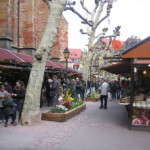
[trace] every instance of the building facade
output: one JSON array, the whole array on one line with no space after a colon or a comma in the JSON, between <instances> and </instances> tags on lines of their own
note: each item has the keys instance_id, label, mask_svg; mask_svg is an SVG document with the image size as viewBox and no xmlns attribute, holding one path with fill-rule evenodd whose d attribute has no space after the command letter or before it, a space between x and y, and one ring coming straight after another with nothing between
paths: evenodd
<instances>
[{"instance_id":1,"label":"building facade","mask_svg":"<svg viewBox=\"0 0 150 150\"><path fill-rule=\"evenodd\" d=\"M83 50L73 48L69 48L70 53L69 62L69 67L70 67L75 70L80 70L81 66L82 51Z\"/></svg>"},{"instance_id":2,"label":"building facade","mask_svg":"<svg viewBox=\"0 0 150 150\"><path fill-rule=\"evenodd\" d=\"M0 0L0 47L28 54L33 55L38 47L44 32L45 27L47 23L48 14L48 10L47 5L42 1L44 0ZM63 15L58 29L57 38L57 39L51 51L51 58L54 59L62 59L63 57L63 49L68 46L68 24L64 18Z\"/></svg>"}]
</instances>

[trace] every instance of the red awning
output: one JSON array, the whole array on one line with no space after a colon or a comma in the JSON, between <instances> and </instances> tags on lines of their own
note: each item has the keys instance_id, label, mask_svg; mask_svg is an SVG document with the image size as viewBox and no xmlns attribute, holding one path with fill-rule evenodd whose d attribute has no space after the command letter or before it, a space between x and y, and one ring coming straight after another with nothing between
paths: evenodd
<instances>
[{"instance_id":1,"label":"red awning","mask_svg":"<svg viewBox=\"0 0 150 150\"><path fill-rule=\"evenodd\" d=\"M11 63L13 61L20 64L28 64L32 65L33 61L34 61L32 56L22 53L17 53L10 50L0 48L0 60L1 62L8 61ZM46 63L46 67L50 67L56 69L65 69L64 65L62 64L50 61L47 61Z\"/></svg>"},{"instance_id":2,"label":"red awning","mask_svg":"<svg viewBox=\"0 0 150 150\"><path fill-rule=\"evenodd\" d=\"M17 56L23 60L24 60L25 63L33 63L33 57L29 55L22 53L15 53L16 55Z\"/></svg>"},{"instance_id":3,"label":"red awning","mask_svg":"<svg viewBox=\"0 0 150 150\"><path fill-rule=\"evenodd\" d=\"M64 69L59 67L61 66L57 65L59 64L51 61L47 61L46 63L46 67L51 67L57 69Z\"/></svg>"},{"instance_id":4,"label":"red awning","mask_svg":"<svg viewBox=\"0 0 150 150\"><path fill-rule=\"evenodd\" d=\"M11 51L6 49L1 49L0 47L0 61L10 61L21 62L19 63L24 62L24 60L16 55L17 54Z\"/></svg>"}]
</instances>

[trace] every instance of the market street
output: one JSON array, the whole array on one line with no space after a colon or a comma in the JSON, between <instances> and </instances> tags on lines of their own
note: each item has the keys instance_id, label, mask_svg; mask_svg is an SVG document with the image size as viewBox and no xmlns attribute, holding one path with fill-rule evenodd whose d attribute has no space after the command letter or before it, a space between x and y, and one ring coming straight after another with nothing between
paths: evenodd
<instances>
[{"instance_id":1,"label":"market street","mask_svg":"<svg viewBox=\"0 0 150 150\"><path fill-rule=\"evenodd\" d=\"M128 120L126 111L124 107L119 105L115 102L109 102L108 109L106 110L99 110L99 102L93 103L89 102L85 111L71 119L66 122L62 123L43 121L36 125L23 127L19 125L15 127L10 126L6 128L0 125L0 150L150 150L150 145L149 141L150 137L150 132L128 130L128 126L127 122Z\"/></svg>"}]
</instances>

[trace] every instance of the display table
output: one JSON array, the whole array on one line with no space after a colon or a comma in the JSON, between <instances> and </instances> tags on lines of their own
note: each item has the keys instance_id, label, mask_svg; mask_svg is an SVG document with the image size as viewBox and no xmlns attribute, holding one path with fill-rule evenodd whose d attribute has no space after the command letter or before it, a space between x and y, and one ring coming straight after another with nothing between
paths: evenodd
<instances>
[{"instance_id":1,"label":"display table","mask_svg":"<svg viewBox=\"0 0 150 150\"><path fill-rule=\"evenodd\" d=\"M142 102L135 102L133 103L133 107L146 109L150 109L150 102L140 101Z\"/></svg>"},{"instance_id":2,"label":"display table","mask_svg":"<svg viewBox=\"0 0 150 150\"><path fill-rule=\"evenodd\" d=\"M146 127L144 126L150 127L150 103L148 102L142 101L144 102L134 102L133 105L133 109L132 122L132 126L142 126Z\"/></svg>"}]
</instances>

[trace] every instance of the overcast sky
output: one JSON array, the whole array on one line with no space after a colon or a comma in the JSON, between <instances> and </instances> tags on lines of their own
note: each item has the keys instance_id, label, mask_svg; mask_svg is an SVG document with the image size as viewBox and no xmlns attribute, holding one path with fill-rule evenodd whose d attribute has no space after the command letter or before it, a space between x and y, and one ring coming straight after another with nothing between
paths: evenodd
<instances>
[{"instance_id":1,"label":"overcast sky","mask_svg":"<svg viewBox=\"0 0 150 150\"><path fill-rule=\"evenodd\" d=\"M148 36L150 36L150 0L116 0L118 1L114 3L112 11L110 18L106 20L106 23L109 23L109 28L112 29L116 26L119 25L121 25L121 34L119 38L118 39L124 40L132 35L140 37L142 39ZM79 29L84 26L80 24L81 21L76 15L69 11L68 11L64 13L64 15L69 24L69 48L77 48L84 49L87 42L87 40L86 36L80 34ZM88 4L89 6L91 5L90 1L92 0L84 0L89 3ZM78 9L80 9L79 6ZM78 1L80 0L75 0Z\"/></svg>"}]
</instances>

